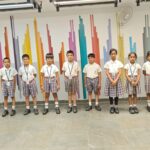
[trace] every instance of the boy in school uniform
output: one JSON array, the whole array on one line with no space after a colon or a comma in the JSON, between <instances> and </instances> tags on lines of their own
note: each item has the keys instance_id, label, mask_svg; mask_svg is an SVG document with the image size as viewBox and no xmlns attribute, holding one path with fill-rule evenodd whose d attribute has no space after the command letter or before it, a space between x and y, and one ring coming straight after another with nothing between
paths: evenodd
<instances>
[{"instance_id":1,"label":"boy in school uniform","mask_svg":"<svg viewBox=\"0 0 150 150\"><path fill-rule=\"evenodd\" d=\"M148 51L147 54L146 58L147 60L143 65L143 67L142 68L145 80L145 89L147 97L147 109L149 113L150 111L150 51Z\"/></svg>"},{"instance_id":2,"label":"boy in school uniform","mask_svg":"<svg viewBox=\"0 0 150 150\"><path fill-rule=\"evenodd\" d=\"M12 107L11 111L10 116L14 116L16 114L15 105L16 101L15 100L15 96L16 82L16 78L17 72L15 68L11 67L10 60L11 59L7 57L6 56L3 60L4 67L0 69L0 73L1 87L4 98L4 110L2 114L2 117L4 117L8 115L9 114L8 107L8 97L11 97L12 101Z\"/></svg>"},{"instance_id":3,"label":"boy in school uniform","mask_svg":"<svg viewBox=\"0 0 150 150\"><path fill-rule=\"evenodd\" d=\"M128 93L129 109L129 113L131 114L135 114L139 113L139 111L137 107L137 95L141 93L140 82L140 75L141 67L137 62L136 64L137 54L135 52L131 52L131 54L130 52L128 56L129 62L130 63L127 63L124 67L127 80L126 81L126 92Z\"/></svg>"},{"instance_id":4,"label":"boy in school uniform","mask_svg":"<svg viewBox=\"0 0 150 150\"><path fill-rule=\"evenodd\" d=\"M122 82L120 76L121 78L121 76L123 65L118 59L117 61L117 50L113 48L111 48L109 53L111 61L110 59L104 66L104 68L106 73L107 79L106 77L105 88L105 95L108 96L109 96L110 104L110 113L112 114L117 113L115 114L119 114L118 101L119 103L119 97L123 95L123 90L124 92Z\"/></svg>"},{"instance_id":5,"label":"boy in school uniform","mask_svg":"<svg viewBox=\"0 0 150 150\"><path fill-rule=\"evenodd\" d=\"M47 53L46 56L46 64L42 67L41 72L41 84L42 82L41 87L40 85L42 91L45 92L45 105L43 113L43 115L46 115L49 111L48 107L49 102L50 92L52 93L54 98L55 104L55 108L56 114L60 114L60 111L59 106L57 93L60 88L60 87L59 70L56 65L53 64L54 60L54 57L52 53Z\"/></svg>"},{"instance_id":6,"label":"boy in school uniform","mask_svg":"<svg viewBox=\"0 0 150 150\"><path fill-rule=\"evenodd\" d=\"M29 100L30 96L31 96L33 100L34 108L33 110L35 115L38 115L39 113L37 106L37 88L35 79L37 74L37 72L34 66L29 63L30 59L29 55L27 54L25 54L22 56L23 64L20 68L19 71L19 76L21 77L22 81L23 90L23 94L25 98L26 108L24 114L25 115L29 115L27 114L31 113L30 107L30 103Z\"/></svg>"},{"instance_id":7,"label":"boy in school uniform","mask_svg":"<svg viewBox=\"0 0 150 150\"><path fill-rule=\"evenodd\" d=\"M74 52L72 50L68 50L66 56L67 54L67 57L68 61L64 62L62 70L63 70L65 81L65 90L68 94L68 100L69 104L67 112L68 113L72 112L72 109L74 113L77 113L78 110L77 109L76 96L78 91L79 85L78 78L80 69L78 64L74 59ZM73 106L72 108L72 104L73 102Z\"/></svg>"},{"instance_id":8,"label":"boy in school uniform","mask_svg":"<svg viewBox=\"0 0 150 150\"><path fill-rule=\"evenodd\" d=\"M88 99L89 103L87 109L86 107L86 111L88 111L92 110L92 91L94 91L95 97L96 99L95 104L95 108L97 111L101 111L101 108L99 104L99 99L101 84L101 70L102 72L100 65L96 63L95 62L95 55L94 53L90 53L88 56L88 61L90 62L86 65L85 66L83 70L84 75L84 79L85 87L87 88L88 94Z\"/></svg>"}]
</instances>

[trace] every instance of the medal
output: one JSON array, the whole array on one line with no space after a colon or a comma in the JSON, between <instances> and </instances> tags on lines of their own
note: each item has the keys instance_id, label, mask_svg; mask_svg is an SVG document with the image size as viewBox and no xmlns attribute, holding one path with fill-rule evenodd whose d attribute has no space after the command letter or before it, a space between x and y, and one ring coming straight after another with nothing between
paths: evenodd
<instances>
[{"instance_id":1,"label":"medal","mask_svg":"<svg viewBox=\"0 0 150 150\"><path fill-rule=\"evenodd\" d=\"M29 67L27 68L28 67L24 67L24 68L26 75L27 79L26 84L30 84L29 83L28 75L29 73L28 70L29 72Z\"/></svg>"},{"instance_id":2,"label":"medal","mask_svg":"<svg viewBox=\"0 0 150 150\"><path fill-rule=\"evenodd\" d=\"M10 82L8 80L6 84L8 86L10 86Z\"/></svg>"},{"instance_id":3,"label":"medal","mask_svg":"<svg viewBox=\"0 0 150 150\"><path fill-rule=\"evenodd\" d=\"M49 83L51 83L51 76L52 66L50 66L50 72L48 67L47 66L47 71L49 78Z\"/></svg>"},{"instance_id":4,"label":"medal","mask_svg":"<svg viewBox=\"0 0 150 150\"><path fill-rule=\"evenodd\" d=\"M10 86L10 80L11 68L9 71L9 75L6 69L5 72L5 73L7 77L7 81L6 85L9 86Z\"/></svg>"},{"instance_id":5,"label":"medal","mask_svg":"<svg viewBox=\"0 0 150 150\"><path fill-rule=\"evenodd\" d=\"M73 68L74 64L74 62L71 66L71 68L70 68L68 63L69 75L70 73L69 77L70 81L72 78L72 74L71 76Z\"/></svg>"}]
</instances>

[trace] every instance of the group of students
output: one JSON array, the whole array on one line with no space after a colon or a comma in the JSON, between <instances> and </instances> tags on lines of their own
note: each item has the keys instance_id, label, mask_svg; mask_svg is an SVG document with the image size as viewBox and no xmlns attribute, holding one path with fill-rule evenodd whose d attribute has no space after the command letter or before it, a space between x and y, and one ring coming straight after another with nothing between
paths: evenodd
<instances>
[{"instance_id":1,"label":"group of students","mask_svg":"<svg viewBox=\"0 0 150 150\"><path fill-rule=\"evenodd\" d=\"M113 114L114 113L119 114L118 103L120 95L121 97L124 93L124 87L121 80L121 75L124 67L126 79L126 91L128 94L129 108L129 112L132 114L140 113L137 107L137 95L141 92L140 85L141 67L136 61L138 55L134 52L129 53L128 57L129 61L125 66L117 59L117 49L111 49L109 53L110 55L110 59L104 66L106 77L105 87L104 91L105 95L109 97L110 105L110 113ZM4 97L4 110L2 114L2 118L9 114L8 107L8 97L11 97L12 101L12 108L9 116L13 116L16 114L15 105L16 101L15 100L16 78L17 74L18 74L22 82L23 94L25 98L26 107L24 115L31 113L29 99L31 95L33 102L33 111L35 115L38 115L39 113L37 106L37 87L35 79L37 74L36 68L30 64L30 59L28 54L24 54L22 57L23 63L18 72L11 66L10 62L10 58L7 57L3 59L4 67L0 69L0 75L2 92ZM43 115L46 115L49 111L49 100L50 94L51 92L54 98L56 114L60 114L60 110L59 105L57 92L59 91L60 87L59 69L57 67L54 63L54 57L52 53L46 53L46 63L41 69L41 73L40 77L41 79L40 86L41 90L44 95L44 99L45 101L44 106ZM67 60L63 65L62 69L64 76L65 86L65 90L68 94L68 105L67 114L72 112L76 113L78 112L77 105L77 93L79 90L79 78L80 68L78 63L74 59L74 51L70 50L66 52ZM99 98L101 91L101 74L102 70L99 64L95 63L95 54L91 52L88 56L88 64L86 64L83 70L84 76L84 84L87 90L88 94L88 106L86 107L86 111L92 110L92 91L95 95L95 108L97 111L101 111L101 107L99 103ZM147 60L144 64L142 68L145 79L145 88L147 96L147 109L150 113L150 52L148 52L146 58Z\"/></svg>"}]
</instances>

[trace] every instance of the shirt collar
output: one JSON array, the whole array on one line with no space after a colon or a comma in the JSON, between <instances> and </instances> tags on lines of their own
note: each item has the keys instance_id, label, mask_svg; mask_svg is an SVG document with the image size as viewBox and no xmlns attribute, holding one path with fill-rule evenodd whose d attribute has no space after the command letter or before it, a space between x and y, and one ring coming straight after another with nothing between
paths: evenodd
<instances>
[{"instance_id":1,"label":"shirt collar","mask_svg":"<svg viewBox=\"0 0 150 150\"><path fill-rule=\"evenodd\" d=\"M117 60L114 60L114 62L111 58L110 62L112 63L116 63Z\"/></svg>"}]
</instances>

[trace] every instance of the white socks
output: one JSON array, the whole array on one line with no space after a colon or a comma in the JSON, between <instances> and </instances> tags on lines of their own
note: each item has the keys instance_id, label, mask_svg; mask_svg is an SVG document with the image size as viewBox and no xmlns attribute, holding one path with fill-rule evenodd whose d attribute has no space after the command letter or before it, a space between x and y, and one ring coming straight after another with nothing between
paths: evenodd
<instances>
[{"instance_id":1,"label":"white socks","mask_svg":"<svg viewBox=\"0 0 150 150\"><path fill-rule=\"evenodd\" d=\"M98 106L99 104L99 102L95 102L95 105Z\"/></svg>"},{"instance_id":2,"label":"white socks","mask_svg":"<svg viewBox=\"0 0 150 150\"><path fill-rule=\"evenodd\" d=\"M15 110L15 106L12 106L12 110Z\"/></svg>"},{"instance_id":3,"label":"white socks","mask_svg":"<svg viewBox=\"0 0 150 150\"><path fill-rule=\"evenodd\" d=\"M37 106L35 104L34 109L37 109Z\"/></svg>"},{"instance_id":4,"label":"white socks","mask_svg":"<svg viewBox=\"0 0 150 150\"><path fill-rule=\"evenodd\" d=\"M26 109L30 109L30 106L26 106Z\"/></svg>"},{"instance_id":5,"label":"white socks","mask_svg":"<svg viewBox=\"0 0 150 150\"><path fill-rule=\"evenodd\" d=\"M55 102L55 107L58 108L59 107L59 103L57 102Z\"/></svg>"},{"instance_id":6,"label":"white socks","mask_svg":"<svg viewBox=\"0 0 150 150\"><path fill-rule=\"evenodd\" d=\"M45 109L48 109L48 105L50 104L46 103L45 104Z\"/></svg>"},{"instance_id":7,"label":"white socks","mask_svg":"<svg viewBox=\"0 0 150 150\"><path fill-rule=\"evenodd\" d=\"M92 106L92 102L89 102L89 106Z\"/></svg>"}]
</instances>

